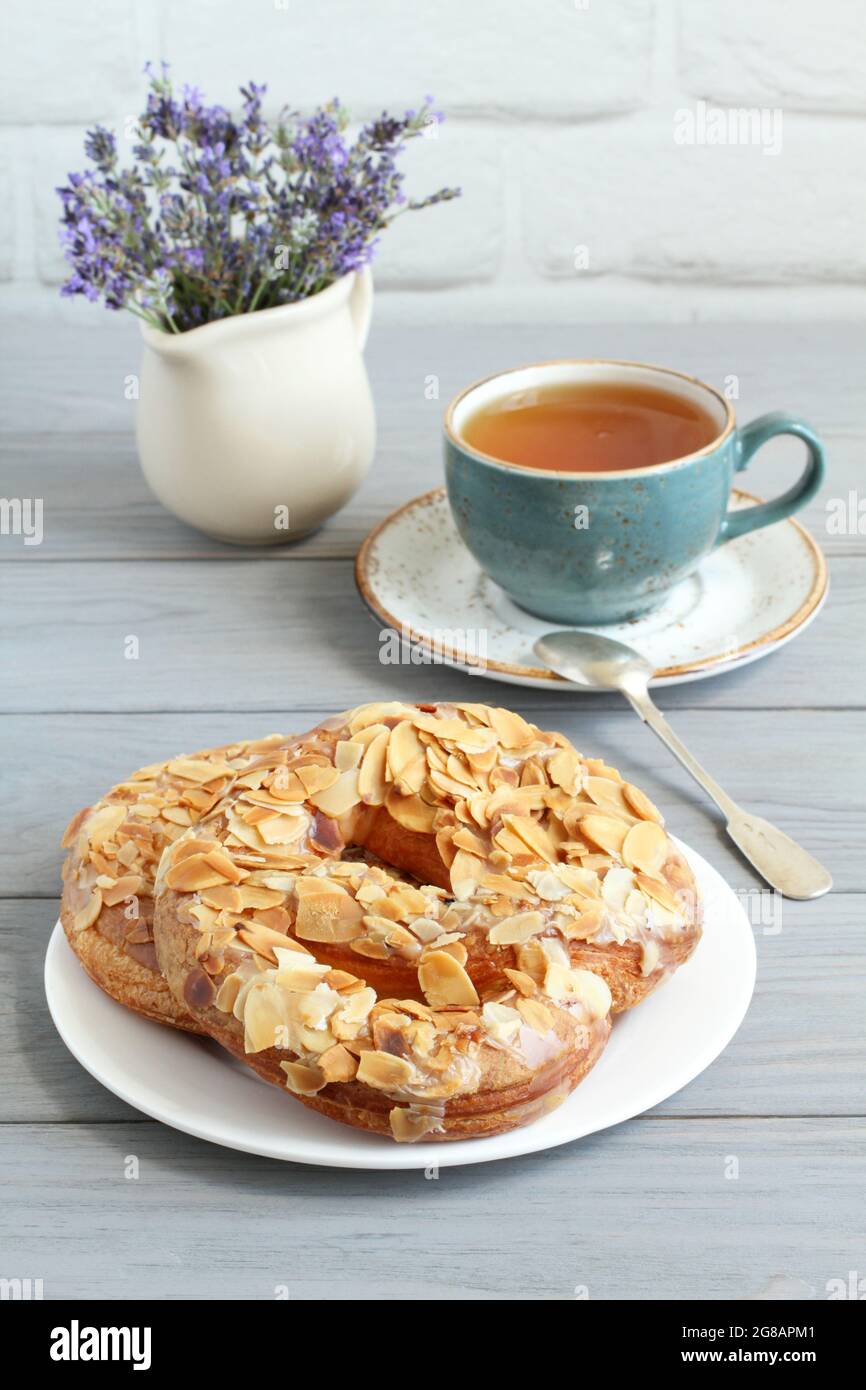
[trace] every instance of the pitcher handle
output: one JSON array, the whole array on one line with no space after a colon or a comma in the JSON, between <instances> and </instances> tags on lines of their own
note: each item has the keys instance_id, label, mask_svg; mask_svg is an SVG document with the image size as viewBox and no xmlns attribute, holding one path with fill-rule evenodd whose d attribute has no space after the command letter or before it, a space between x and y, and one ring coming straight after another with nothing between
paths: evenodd
<instances>
[{"instance_id":1,"label":"pitcher handle","mask_svg":"<svg viewBox=\"0 0 866 1390\"><path fill-rule=\"evenodd\" d=\"M359 348L362 352L368 336L372 312L373 292L372 275L369 267L364 267L355 273L354 284L350 293L349 306Z\"/></svg>"}]
</instances>

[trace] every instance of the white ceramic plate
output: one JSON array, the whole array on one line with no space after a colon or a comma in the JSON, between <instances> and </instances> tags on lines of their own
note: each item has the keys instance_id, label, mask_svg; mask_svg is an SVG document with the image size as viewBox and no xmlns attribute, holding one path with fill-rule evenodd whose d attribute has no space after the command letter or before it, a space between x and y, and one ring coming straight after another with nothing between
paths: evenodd
<instances>
[{"instance_id":1,"label":"white ceramic plate","mask_svg":"<svg viewBox=\"0 0 866 1390\"><path fill-rule=\"evenodd\" d=\"M378 620L444 662L506 683L545 688L555 685L578 689L539 665L531 647L539 635L564 625L536 618L518 607L479 567L462 542L455 527L444 487L411 500L380 523L363 542L356 563L356 579L363 599ZM792 518L727 544L708 556L695 575L679 584L660 608L635 621L591 629L635 646L656 669L654 684L673 684L704 678L755 660L778 648L802 631L820 610L828 590L825 560L814 539ZM732 506L739 508L761 500L739 490L732 495Z\"/></svg>"},{"instance_id":2,"label":"white ceramic plate","mask_svg":"<svg viewBox=\"0 0 866 1390\"><path fill-rule=\"evenodd\" d=\"M215 1044L151 1023L112 1001L86 976L57 924L46 955L45 982L48 1006L62 1039L79 1062L102 1084L137 1109L180 1130L221 1145L274 1158L327 1166L366 1169L407 1169L479 1163L545 1150L619 1123L660 1103L702 1072L730 1041L744 1016L753 991L756 965L753 933L739 899L702 857L682 844L705 898L705 932L693 958L639 1007L616 1020L607 1049L594 1070L559 1109L526 1128L483 1140L403 1145L329 1121L258 1078Z\"/></svg>"}]
</instances>

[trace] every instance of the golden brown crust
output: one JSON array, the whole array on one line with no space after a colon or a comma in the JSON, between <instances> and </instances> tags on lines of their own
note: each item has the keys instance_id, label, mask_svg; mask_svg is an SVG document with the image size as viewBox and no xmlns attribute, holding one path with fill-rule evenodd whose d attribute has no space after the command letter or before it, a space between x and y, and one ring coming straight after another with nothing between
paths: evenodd
<instances>
[{"instance_id":1,"label":"golden brown crust","mask_svg":"<svg viewBox=\"0 0 866 1390\"><path fill-rule=\"evenodd\" d=\"M69 944L89 976L101 989L118 1003L154 1021L197 1034L203 1031L187 1010L177 1003L161 973L136 961L99 930L75 933L72 927L73 914L66 903L61 901L60 919ZM104 913L116 913L120 909L103 909Z\"/></svg>"},{"instance_id":2,"label":"golden brown crust","mask_svg":"<svg viewBox=\"0 0 866 1390\"><path fill-rule=\"evenodd\" d=\"M438 1125L419 1136L429 1143L491 1137L526 1125L557 1108L595 1065L606 1043L610 1026L608 1021L595 1023L590 1046L566 1055L559 1066L523 1082L497 1086L488 1081L472 1095L450 1103L440 1116L430 1113ZM335 1121L389 1138L395 1138L391 1119L392 1101L365 1086L348 1083L328 1085L315 1096L295 1095L302 1103ZM240 1060L252 1065L262 1078L283 1087L284 1075L246 1056L238 1039L223 1043ZM419 1107L417 1114L424 1115L425 1111Z\"/></svg>"},{"instance_id":3,"label":"golden brown crust","mask_svg":"<svg viewBox=\"0 0 866 1390\"><path fill-rule=\"evenodd\" d=\"M349 711L303 736L229 745L143 769L74 818L63 841L68 849L61 917L65 933L88 974L112 997L143 1015L178 1028L209 1034L263 1077L330 1118L402 1141L459 1139L499 1133L529 1122L564 1099L600 1056L610 1029L610 1013L633 1007L688 957L700 938L701 904L689 866L671 842L651 801L610 766L577 753L561 735L544 733L510 711L477 704L413 705L386 702Z\"/></svg>"},{"instance_id":4,"label":"golden brown crust","mask_svg":"<svg viewBox=\"0 0 866 1390\"><path fill-rule=\"evenodd\" d=\"M687 958L700 936L700 905L690 870L671 842L651 801L614 769L579 754L559 735L543 733L510 711L475 704L410 706L388 702L361 707L269 752L196 829L168 849L158 875L155 938L160 964L173 993L214 1037L269 1081L286 1085L307 1104L353 1124L402 1139L497 1132L522 1122L577 1084L603 1047L609 1009L630 1008Z\"/></svg>"},{"instance_id":5,"label":"golden brown crust","mask_svg":"<svg viewBox=\"0 0 866 1390\"><path fill-rule=\"evenodd\" d=\"M682 931L676 939L663 942L659 949L659 962L654 970L644 974L642 948L636 942L610 943L600 946L590 941L570 943L570 956L573 965L599 974L609 986L612 996L612 1012L616 1014L634 1008L665 979L689 959L702 936L702 905L691 871L681 854L673 851L663 867L661 877L688 909Z\"/></svg>"},{"instance_id":6,"label":"golden brown crust","mask_svg":"<svg viewBox=\"0 0 866 1390\"><path fill-rule=\"evenodd\" d=\"M609 1012L593 1018L582 1011L577 1016L544 1000L552 1021L549 1033L531 1036L537 1055L485 1048L476 1052L479 1070L478 1083L471 1089L440 1100L401 1098L353 1080L327 1084L314 1095L291 1093L309 1107L339 1122L391 1138L395 1137L394 1108L403 1108L408 1118L404 1123L420 1125L423 1132L411 1137L439 1141L492 1136L526 1124L557 1107L597 1062L611 1030ZM188 1002L203 1030L265 1080L285 1090L286 1078L283 1066L287 1053L279 1047L246 1052L244 1024L213 1002L244 956L232 951L220 972L205 982L196 962L194 937L179 919L177 910L183 896L166 889L159 894L156 912L156 936L161 967L172 988ZM186 996L204 987L197 1004ZM528 995L538 998L529 981L523 983Z\"/></svg>"},{"instance_id":7,"label":"golden brown crust","mask_svg":"<svg viewBox=\"0 0 866 1390\"><path fill-rule=\"evenodd\" d=\"M265 739L256 743L224 745L140 769L94 804L75 813L61 840L69 852L63 868L64 885L60 919L69 944L94 982L116 1001L154 1020L185 1031L202 1032L190 1013L175 1000L159 971L152 933L154 875L163 849L208 811L228 789L236 772L272 741Z\"/></svg>"}]
</instances>

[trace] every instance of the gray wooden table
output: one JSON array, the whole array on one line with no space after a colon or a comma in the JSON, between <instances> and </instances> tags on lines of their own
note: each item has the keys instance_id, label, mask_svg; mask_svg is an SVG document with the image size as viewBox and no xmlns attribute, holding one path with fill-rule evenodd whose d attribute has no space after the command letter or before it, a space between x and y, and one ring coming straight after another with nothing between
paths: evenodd
<instances>
[{"instance_id":1,"label":"gray wooden table","mask_svg":"<svg viewBox=\"0 0 866 1390\"><path fill-rule=\"evenodd\" d=\"M85 309L73 324L12 324L5 333L0 418L3 496L44 498L44 543L0 535L3 640L0 667L0 878L2 1099L0 1103L0 1276L43 1278L45 1296L272 1299L281 1286L293 1297L572 1299L756 1296L781 1274L788 1290L823 1299L829 1280L865 1275L866 957L864 834L866 712L863 647L866 537L827 534L826 501L863 488L866 351L857 326L375 328L368 348L381 440L373 472L357 497L326 529L293 549L248 552L218 545L178 524L149 496L137 468L131 430L138 336L128 322ZM483 693L563 732L628 771L664 807L671 825L741 891L754 920L759 962L758 988L747 1020L727 1052L687 1088L641 1119L540 1156L472 1168L380 1175L289 1166L220 1149L150 1122L105 1091L67 1054L48 1017L41 984L42 955L57 912L60 831L70 813L141 762L226 739L310 726L326 713L375 697L480 697L478 681L443 668L379 666L376 633L353 588L352 559L362 535L395 504L440 482L438 427L444 400L465 381L504 365L556 355L605 355L665 361L718 383L737 376L741 419L773 407L799 410L828 442L831 478L805 518L831 558L831 599L816 624L782 652L733 674L667 691L661 700L692 747L734 795L799 837L832 868L837 892L815 904L772 903L677 766L614 697L579 698L491 685ZM778 492L791 467L790 443L767 452L748 479L756 493ZM139 637L139 660L125 660L124 639ZM126 1156L138 1156L139 1180L126 1180ZM429 376L439 377L440 401L425 396Z\"/></svg>"}]
</instances>

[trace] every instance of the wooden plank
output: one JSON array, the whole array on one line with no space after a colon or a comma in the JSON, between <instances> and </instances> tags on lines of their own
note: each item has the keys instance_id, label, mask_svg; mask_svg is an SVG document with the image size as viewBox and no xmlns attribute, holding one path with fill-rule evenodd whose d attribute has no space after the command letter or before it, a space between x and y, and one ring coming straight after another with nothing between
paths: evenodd
<instances>
[{"instance_id":1,"label":"wooden plank","mask_svg":"<svg viewBox=\"0 0 866 1390\"><path fill-rule=\"evenodd\" d=\"M0 1104L0 1126L14 1122L42 1120L57 1123L77 1119L92 1123L110 1120L132 1122L144 1118L96 1082L67 1051L56 1031L47 1009L43 981L44 955L60 907L57 900L0 901L0 1045L4 1059L4 1082Z\"/></svg>"},{"instance_id":2,"label":"wooden plank","mask_svg":"<svg viewBox=\"0 0 866 1390\"><path fill-rule=\"evenodd\" d=\"M135 402L125 398L127 378L138 371L139 345L135 325L125 320L83 318L68 323L14 323L8 335L0 394L4 488L7 496L42 496L47 513L44 545L25 548L18 538L0 538L0 557L30 562L59 558L243 558L251 554L274 561L353 555L366 531L397 504L442 482L440 422L447 399L467 382L514 363L568 355L615 355L660 361L698 374L724 389L736 364L738 417L743 420L769 409L794 409L808 418L827 440L829 463L828 483L802 517L830 553L866 554L866 535L854 529L838 536L827 531L827 499L846 497L860 485L865 428L855 406L866 365L866 352L854 325L751 325L747 331L735 325L641 326L593 325L576 330L565 326L377 328L370 342L368 362L379 418L379 445L373 470L356 498L319 533L296 547L252 551L220 545L177 522L151 496L138 469L132 432ZM770 445L740 480L748 490L768 497L790 486L800 446L787 441ZM832 358L834 372L815 373L814 362ZM430 381L436 379L439 394L430 399Z\"/></svg>"},{"instance_id":3,"label":"wooden plank","mask_svg":"<svg viewBox=\"0 0 866 1390\"><path fill-rule=\"evenodd\" d=\"M819 430L863 431L859 392L866 367L866 345L859 323L693 323L676 325L643 323L517 324L395 324L384 300L376 313L365 356L382 424L392 401L423 402L436 435L440 413L450 396L473 379L523 363L559 357L612 357L654 362L698 375L719 389L739 392L734 402L740 420L773 408L799 412ZM141 350L138 328L130 317L101 313L80 304L65 319L9 315L0 349L0 430L131 431L136 402L128 397L127 377L138 372ZM830 362L833 370L815 369Z\"/></svg>"},{"instance_id":4,"label":"wooden plank","mask_svg":"<svg viewBox=\"0 0 866 1390\"><path fill-rule=\"evenodd\" d=\"M176 519L155 500L140 471L132 435L89 432L73 435L32 433L0 436L0 466L5 496L43 498L44 538L39 546L25 545L18 536L0 536L0 560L33 563L51 560L220 559L232 562L253 558L284 564L307 559L353 558L366 534L397 505L444 482L438 440L430 435L429 420L400 428L390 412L391 426L380 439L374 468L352 501L313 535L291 546L241 547L217 542ZM858 490L862 475L864 435L826 433L832 471L825 487L800 516L829 556L866 554L866 514L862 520L862 532L850 526L842 535L829 520L830 498L845 500L844 516L854 515L846 499ZM786 490L792 479L791 446L773 445L758 475L737 479L745 489L766 497Z\"/></svg>"},{"instance_id":5,"label":"wooden plank","mask_svg":"<svg viewBox=\"0 0 866 1390\"><path fill-rule=\"evenodd\" d=\"M59 838L70 815L137 767L161 758L236 738L261 736L279 729L294 733L316 725L323 710L297 709L278 718L272 715L118 715L18 717L0 718L0 757L6 793L0 802L0 883L6 896L54 895L60 861ZM851 753L866 740L866 712L824 712L806 717L795 711L750 712L747 722L739 712L681 711L674 726L732 796L788 831L828 864L839 891L866 891L863 857L850 849L864 842L864 781L858 760ZM725 835L717 813L666 750L626 708L603 712L576 703L536 715L542 722L567 734L579 747L616 765L660 804L672 829L714 864L735 888L746 891L761 883ZM790 910L807 914L820 911L820 905L790 904Z\"/></svg>"},{"instance_id":6,"label":"wooden plank","mask_svg":"<svg viewBox=\"0 0 866 1390\"><path fill-rule=\"evenodd\" d=\"M862 895L834 893L814 904L795 903L758 891L741 897L754 929L759 964L755 993L744 1023L730 1046L702 1076L659 1108L665 1115L866 1115L866 934L866 901Z\"/></svg>"},{"instance_id":7,"label":"wooden plank","mask_svg":"<svg viewBox=\"0 0 866 1390\"><path fill-rule=\"evenodd\" d=\"M864 897L836 894L810 909L801 904L776 904L756 897L745 903L754 921L759 963L756 993L741 1031L718 1060L690 1085L652 1112L656 1115L687 1117L770 1115L777 1116L853 1116L866 1114L866 1037L862 1026L866 1010L866 934L863 930ZM96 1122L137 1119L136 1114L92 1079L63 1047L47 1014L42 983L43 956L57 913L56 900L0 901L0 1050L4 1058L4 1083L0 1099L0 1122Z\"/></svg>"},{"instance_id":8,"label":"wooden plank","mask_svg":"<svg viewBox=\"0 0 866 1390\"><path fill-rule=\"evenodd\" d=\"M302 1299L514 1299L518 1300L739 1298L755 1295L780 1274L796 1282L803 1297L826 1298L828 1281L861 1269L864 1236L863 1155L866 1125L856 1120L657 1121L645 1119L548 1153L479 1168L390 1173L301 1168L219 1149L155 1125L3 1127L0 1131L0 1180L7 1195L0 1217L5 1274L44 1279L44 1298L273 1299L280 1290ZM139 1159L138 1180L124 1177L128 1156Z\"/></svg>"},{"instance_id":9,"label":"wooden plank","mask_svg":"<svg viewBox=\"0 0 866 1390\"><path fill-rule=\"evenodd\" d=\"M21 536L0 536L0 560L33 564L62 559L107 560L186 560L216 559L234 562L253 559L287 564L298 559L353 558L363 537L394 505L394 477L401 465L386 444L380 450L377 466L355 499L314 535L291 546L241 547L217 542L181 522L163 508L149 490L138 465L134 441L130 434L84 433L0 435L0 466L5 496L43 498L44 536L41 545L25 545ZM418 493L441 482L441 468L433 472L422 459L412 471L426 479L413 489Z\"/></svg>"},{"instance_id":10,"label":"wooden plank","mask_svg":"<svg viewBox=\"0 0 866 1390\"><path fill-rule=\"evenodd\" d=\"M381 697L386 689L392 697L486 699L537 709L563 706L572 697L490 683L442 666L382 665L380 628L361 602L346 561L298 561L288 568L255 561L186 563L169 561L143 569L140 563L93 564L73 562L0 566L0 583L4 598L0 634L16 657L0 665L0 711L149 710L277 710L314 703L333 710ZM668 708L740 708L863 705L864 650L850 641L863 622L866 577L856 557L839 557L832 563L831 594L824 612L802 635L765 659L722 676L665 689L660 698ZM618 695L576 697L583 707L619 707ZM125 659L129 636L138 638L139 658Z\"/></svg>"}]
</instances>

